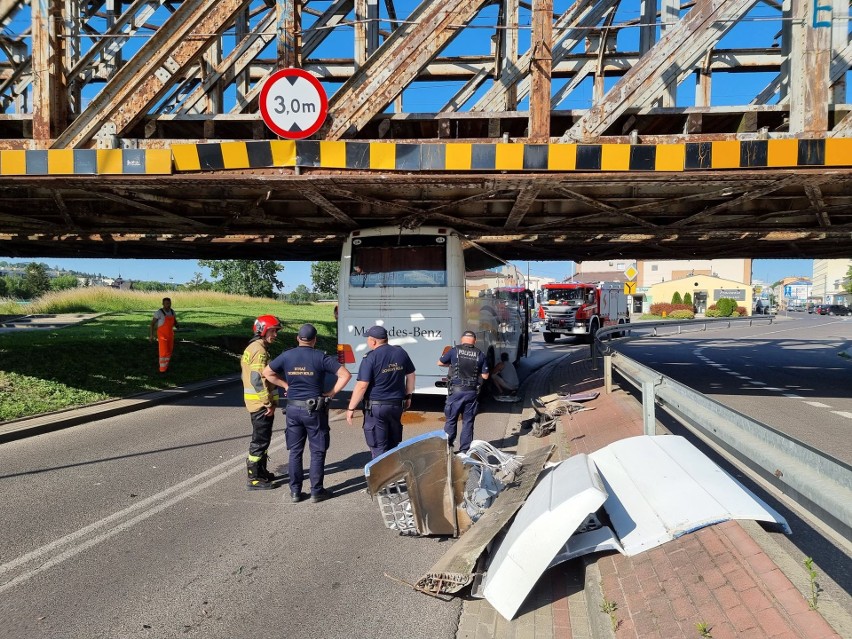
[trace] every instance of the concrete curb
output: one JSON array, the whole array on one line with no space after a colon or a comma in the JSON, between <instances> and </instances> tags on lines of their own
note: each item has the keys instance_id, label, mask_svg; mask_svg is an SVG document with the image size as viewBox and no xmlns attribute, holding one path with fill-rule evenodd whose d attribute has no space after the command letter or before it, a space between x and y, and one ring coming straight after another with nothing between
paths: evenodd
<instances>
[{"instance_id":1,"label":"concrete curb","mask_svg":"<svg viewBox=\"0 0 852 639\"><path fill-rule=\"evenodd\" d=\"M0 443L7 442L27 437L63 429L84 423L141 410L159 404L175 401L201 392L235 383L239 380L239 375L234 374L211 379L157 392L145 393L124 398L104 401L78 408L74 408L23 419L10 421L0 424Z\"/></svg>"}]
</instances>

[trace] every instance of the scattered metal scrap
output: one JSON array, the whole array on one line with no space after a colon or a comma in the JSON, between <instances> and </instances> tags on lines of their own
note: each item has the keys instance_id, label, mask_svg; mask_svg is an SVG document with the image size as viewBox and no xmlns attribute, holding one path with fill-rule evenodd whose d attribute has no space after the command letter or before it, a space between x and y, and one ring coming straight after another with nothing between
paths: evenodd
<instances>
[{"instance_id":1,"label":"scattered metal scrap","mask_svg":"<svg viewBox=\"0 0 852 639\"><path fill-rule=\"evenodd\" d=\"M480 518L415 585L415 589L432 594L446 594L458 592L474 581L476 563L483 552L525 502L554 450L555 446L545 446L525 456L523 466L517 471L514 481L503 490Z\"/></svg>"},{"instance_id":2,"label":"scattered metal scrap","mask_svg":"<svg viewBox=\"0 0 852 639\"><path fill-rule=\"evenodd\" d=\"M598 393L592 393L570 399L570 394L555 393L532 399L531 404L535 414L534 420L531 425L533 437L543 437L555 430L559 417L563 415L595 409L591 406L586 406L579 402L596 398Z\"/></svg>"},{"instance_id":3,"label":"scattered metal scrap","mask_svg":"<svg viewBox=\"0 0 852 639\"><path fill-rule=\"evenodd\" d=\"M548 470L526 501L489 559L483 592L486 599L507 619L513 618L545 569L567 559L605 549L615 549L629 557L706 526L731 519L751 519L778 523L789 534L789 528L784 518L720 468L684 438L672 436L639 436L618 441L589 455L577 454Z\"/></svg>"},{"instance_id":4,"label":"scattered metal scrap","mask_svg":"<svg viewBox=\"0 0 852 639\"><path fill-rule=\"evenodd\" d=\"M446 434L442 431L436 431L406 441L394 449L372 460L364 469L370 494L377 497L386 526L407 535L457 535L469 526L470 522L463 508L456 507L462 503L467 472L461 460L449 451Z\"/></svg>"}]
</instances>

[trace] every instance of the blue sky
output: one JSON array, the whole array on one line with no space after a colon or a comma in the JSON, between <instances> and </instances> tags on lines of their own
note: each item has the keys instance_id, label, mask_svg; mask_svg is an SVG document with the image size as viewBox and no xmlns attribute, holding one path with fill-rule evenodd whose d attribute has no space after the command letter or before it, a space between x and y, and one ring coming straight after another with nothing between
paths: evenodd
<instances>
[{"instance_id":1,"label":"blue sky","mask_svg":"<svg viewBox=\"0 0 852 639\"><path fill-rule=\"evenodd\" d=\"M14 263L40 262L55 267L114 278L120 276L125 279L151 280L181 284L193 279L195 273L201 273L205 279L210 279L209 270L199 267L196 260L99 259L91 258L69 259L45 258L16 258L0 257L4 261ZM812 276L812 260L792 259L763 259L753 261L753 278L770 284L787 276ZM290 292L302 283L311 289L310 262L281 262L286 267L279 277L284 284L284 292ZM529 262L529 274L561 280L574 273L573 262ZM527 262L514 262L522 272L527 273Z\"/></svg>"}]
</instances>

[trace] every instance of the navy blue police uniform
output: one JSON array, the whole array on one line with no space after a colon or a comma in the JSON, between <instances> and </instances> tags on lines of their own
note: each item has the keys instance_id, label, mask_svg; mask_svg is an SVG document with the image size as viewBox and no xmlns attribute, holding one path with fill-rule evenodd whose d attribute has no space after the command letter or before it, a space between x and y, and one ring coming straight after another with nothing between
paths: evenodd
<instances>
[{"instance_id":1,"label":"navy blue police uniform","mask_svg":"<svg viewBox=\"0 0 852 639\"><path fill-rule=\"evenodd\" d=\"M330 445L330 431L328 419L328 399L323 396L327 375L335 377L341 365L337 359L311 347L300 345L279 355L269 365L287 384L286 426L285 437L289 455L289 483L291 494L300 494L304 477L303 456L306 440L309 446L310 456L309 476L312 496L323 492L324 469L326 453Z\"/></svg>"},{"instance_id":2,"label":"navy blue police uniform","mask_svg":"<svg viewBox=\"0 0 852 639\"><path fill-rule=\"evenodd\" d=\"M463 425L459 445L460 452L467 452L473 439L474 422L478 409L478 393L482 380L481 375L490 372L485 355L472 344L459 344L442 355L439 360L441 363L450 365L448 388L448 396L445 406L445 422L444 429L448 436L448 444L452 447L456 439L458 417L462 415Z\"/></svg>"},{"instance_id":3,"label":"navy blue police uniform","mask_svg":"<svg viewBox=\"0 0 852 639\"><path fill-rule=\"evenodd\" d=\"M360 365L357 380L369 383L364 399L364 425L365 439L374 458L398 446L402 440L402 426L401 419L406 398L406 376L415 372L415 368L408 354L402 347L386 344L382 344L366 354Z\"/></svg>"}]
</instances>

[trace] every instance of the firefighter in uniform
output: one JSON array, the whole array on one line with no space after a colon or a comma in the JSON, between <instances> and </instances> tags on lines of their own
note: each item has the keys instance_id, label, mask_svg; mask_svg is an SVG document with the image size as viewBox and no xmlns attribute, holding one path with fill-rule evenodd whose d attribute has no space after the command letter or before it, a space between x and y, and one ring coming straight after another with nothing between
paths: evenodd
<instances>
[{"instance_id":1,"label":"firefighter in uniform","mask_svg":"<svg viewBox=\"0 0 852 639\"><path fill-rule=\"evenodd\" d=\"M267 470L267 451L270 445L275 409L278 402L278 392L275 386L264 379L262 373L269 360L268 348L275 340L281 325L278 319L271 315L264 315L257 318L254 323L254 335L243 353L241 360L242 377L245 405L250 414L252 429L252 434L247 462L248 481L246 486L250 490L261 490L273 488L274 475Z\"/></svg>"},{"instance_id":2,"label":"firefighter in uniform","mask_svg":"<svg viewBox=\"0 0 852 639\"><path fill-rule=\"evenodd\" d=\"M171 299L167 297L162 299L162 308L155 312L149 328L149 342L153 342L155 327L156 330L159 354L159 373L165 373L169 366L174 344L174 331L178 326L175 313L171 307Z\"/></svg>"},{"instance_id":3,"label":"firefighter in uniform","mask_svg":"<svg viewBox=\"0 0 852 639\"><path fill-rule=\"evenodd\" d=\"M453 446L456 438L458 417L462 415L463 425L459 445L460 452L467 452L473 439L475 417L478 409L478 392L483 381L488 379L489 371L485 355L475 346L476 334L472 331L464 331L459 344L450 349L442 355L438 361L439 366L451 368L448 377L448 395L445 406L445 424L444 429L448 436L449 447Z\"/></svg>"},{"instance_id":4,"label":"firefighter in uniform","mask_svg":"<svg viewBox=\"0 0 852 639\"><path fill-rule=\"evenodd\" d=\"M264 368L263 375L268 381L287 390L286 423L285 437L289 455L289 482L292 503L303 501L302 486L304 479L303 456L306 440L310 450L309 476L311 485L311 502L321 502L331 497L332 493L323 487L325 458L330 444L330 432L328 414L330 401L350 380L351 374L337 359L315 349L317 331L312 324L303 324L297 334L297 347L288 350L277 357ZM326 393L326 376L337 376L332 389Z\"/></svg>"},{"instance_id":5,"label":"firefighter in uniform","mask_svg":"<svg viewBox=\"0 0 852 639\"><path fill-rule=\"evenodd\" d=\"M402 440L402 413L410 407L415 385L415 368L406 351L401 347L387 344L388 334L386 328L376 325L367 330L367 343L370 350L365 356L360 365L355 386L347 410L347 422L351 425L355 410L363 398L365 440L374 458L398 446Z\"/></svg>"}]
</instances>

